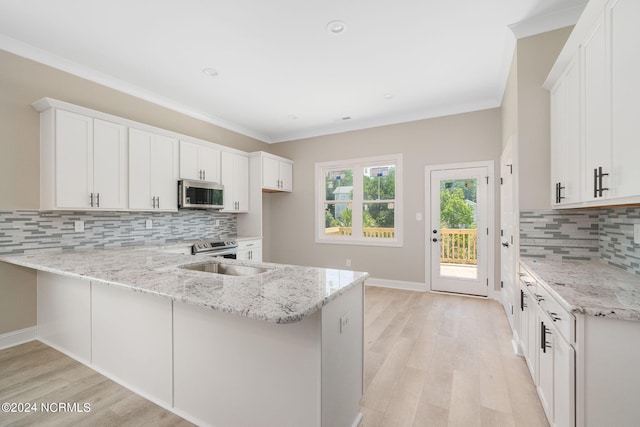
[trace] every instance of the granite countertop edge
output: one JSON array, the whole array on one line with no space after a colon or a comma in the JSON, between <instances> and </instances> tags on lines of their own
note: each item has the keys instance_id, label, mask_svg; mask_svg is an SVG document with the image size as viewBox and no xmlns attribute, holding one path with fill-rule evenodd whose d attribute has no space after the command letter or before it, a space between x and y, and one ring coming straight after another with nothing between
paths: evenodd
<instances>
[{"instance_id":1,"label":"granite countertop edge","mask_svg":"<svg viewBox=\"0 0 640 427\"><path fill-rule=\"evenodd\" d=\"M13 254L9 255L0 255L0 261L19 266L36 270L121 288L140 293L157 296L186 304L198 306L253 319L281 324L297 322L314 313L330 302L336 299L357 285L364 284L369 275L368 273L279 264L222 259L220 261L239 265L266 266L273 268L277 279L281 279L287 271L302 274L309 269L314 274L320 271L345 272L353 274L353 279L349 283L332 290L325 295L319 296L301 305L296 311L286 312L268 312L254 309L250 307L238 307L220 302L214 298L198 297L191 297L185 294L181 295L169 292L161 292L121 280L111 280L89 274L85 274L54 267L33 260L33 254ZM170 266L148 270L144 274L145 278L152 278L159 275L174 274L177 280L183 274L182 278L196 278L206 285L209 273L191 272L179 272L177 266ZM75 252L51 252L36 254L41 257L91 253L117 251L123 253L128 252L122 249L94 249ZM161 255L174 260L176 265L193 264L207 260L202 258L194 258L190 255L179 255L165 253ZM154 248L132 248L127 250L132 253L154 252ZM231 277L226 280L252 280L246 277ZM241 282L237 286L243 286ZM139 269L144 270L145 266Z\"/></svg>"},{"instance_id":2,"label":"granite countertop edge","mask_svg":"<svg viewBox=\"0 0 640 427\"><path fill-rule=\"evenodd\" d=\"M524 265L533 278L551 294L564 309L574 314L623 320L640 321L640 277L624 271L618 268L598 261L556 260L549 260L533 258L521 258L520 263ZM549 265L579 267L578 272L568 269L563 273L554 270L554 282L548 279L549 272L545 270ZM627 296L632 294L633 298L627 300L628 307L623 307L619 300L622 289ZM625 280L617 281L606 276L623 277ZM567 282L574 285L569 287L571 292L567 292ZM593 301L595 293L600 297L598 301ZM577 280L581 284L574 284Z\"/></svg>"}]
</instances>

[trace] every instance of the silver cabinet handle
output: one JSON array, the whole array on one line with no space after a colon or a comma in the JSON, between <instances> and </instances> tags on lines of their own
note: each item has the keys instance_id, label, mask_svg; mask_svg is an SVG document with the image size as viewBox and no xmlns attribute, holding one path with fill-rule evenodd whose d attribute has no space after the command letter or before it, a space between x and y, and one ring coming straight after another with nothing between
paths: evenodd
<instances>
[{"instance_id":1,"label":"silver cabinet handle","mask_svg":"<svg viewBox=\"0 0 640 427\"><path fill-rule=\"evenodd\" d=\"M152 207L154 210L156 206L155 202L155 198L156 199L154 195L152 198Z\"/></svg>"},{"instance_id":2,"label":"silver cabinet handle","mask_svg":"<svg viewBox=\"0 0 640 427\"><path fill-rule=\"evenodd\" d=\"M93 207L94 205L94 200L93 193L90 193L90 206Z\"/></svg>"},{"instance_id":3,"label":"silver cabinet handle","mask_svg":"<svg viewBox=\"0 0 640 427\"><path fill-rule=\"evenodd\" d=\"M558 316L557 313L551 312L547 312L554 323L555 322L559 320L562 320L561 317Z\"/></svg>"},{"instance_id":4,"label":"silver cabinet handle","mask_svg":"<svg viewBox=\"0 0 640 427\"><path fill-rule=\"evenodd\" d=\"M157 196L157 208L160 209L160 198L161 197Z\"/></svg>"},{"instance_id":5,"label":"silver cabinet handle","mask_svg":"<svg viewBox=\"0 0 640 427\"><path fill-rule=\"evenodd\" d=\"M96 207L100 207L100 193L96 193Z\"/></svg>"}]
</instances>

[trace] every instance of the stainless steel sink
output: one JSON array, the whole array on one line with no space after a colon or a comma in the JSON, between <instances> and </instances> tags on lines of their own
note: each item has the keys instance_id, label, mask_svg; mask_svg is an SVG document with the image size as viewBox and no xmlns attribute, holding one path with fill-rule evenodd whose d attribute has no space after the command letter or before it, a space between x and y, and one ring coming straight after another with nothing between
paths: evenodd
<instances>
[{"instance_id":1,"label":"stainless steel sink","mask_svg":"<svg viewBox=\"0 0 640 427\"><path fill-rule=\"evenodd\" d=\"M269 269L260 267L245 266L223 263L216 261L207 261L202 263L180 266L179 268L197 271L219 274L238 276L246 276L257 275L269 271Z\"/></svg>"}]
</instances>

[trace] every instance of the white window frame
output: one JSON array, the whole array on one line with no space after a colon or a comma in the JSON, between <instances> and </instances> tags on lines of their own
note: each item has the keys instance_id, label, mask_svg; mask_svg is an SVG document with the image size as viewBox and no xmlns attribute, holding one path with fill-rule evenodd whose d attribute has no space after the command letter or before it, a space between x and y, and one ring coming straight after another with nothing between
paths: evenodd
<instances>
[{"instance_id":1,"label":"white window frame","mask_svg":"<svg viewBox=\"0 0 640 427\"><path fill-rule=\"evenodd\" d=\"M391 155L322 162L315 163L316 193L315 191L316 243L376 246L399 247L403 246L403 202L402 198L403 190L403 170L402 165L403 157L401 153ZM362 237L362 214L355 215L355 212L362 212L362 205L368 201L363 200L363 168L372 166L394 164L396 168L395 185L394 223L395 233L393 238ZM325 235L325 170L330 169L353 169L353 198L352 202L353 222L353 232L351 236Z\"/></svg>"}]
</instances>

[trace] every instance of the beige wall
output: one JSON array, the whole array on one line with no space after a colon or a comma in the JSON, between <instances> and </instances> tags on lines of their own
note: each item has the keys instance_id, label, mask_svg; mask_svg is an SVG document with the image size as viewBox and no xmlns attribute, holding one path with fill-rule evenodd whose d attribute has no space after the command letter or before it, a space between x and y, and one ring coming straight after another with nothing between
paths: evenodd
<instances>
[{"instance_id":1,"label":"beige wall","mask_svg":"<svg viewBox=\"0 0 640 427\"><path fill-rule=\"evenodd\" d=\"M39 209L39 114L30 105L41 97L50 97L100 111L246 151L268 150L269 146L256 140L221 128L52 68L0 50L0 183L0 210ZM0 334L10 331L35 325L36 281L34 272L0 263Z\"/></svg>"},{"instance_id":2,"label":"beige wall","mask_svg":"<svg viewBox=\"0 0 640 427\"><path fill-rule=\"evenodd\" d=\"M294 192L290 194L274 194L270 196L271 235L270 256L271 261L324 267L345 268L345 258L351 258L353 270L367 271L376 278L425 283L425 221L415 221L416 211L424 214L425 176L425 166L448 163L494 160L498 166L501 149L501 113L499 108L481 111L302 140L275 144L272 152L294 160ZM404 205L404 246L399 248L322 244L315 244L314 223L314 164L318 162L390 154L403 153Z\"/></svg>"},{"instance_id":3,"label":"beige wall","mask_svg":"<svg viewBox=\"0 0 640 427\"><path fill-rule=\"evenodd\" d=\"M541 209L550 209L550 159L549 92L542 87L545 80L567 39L573 27L565 28L517 40L517 123L519 162L519 188L520 210Z\"/></svg>"}]
</instances>

